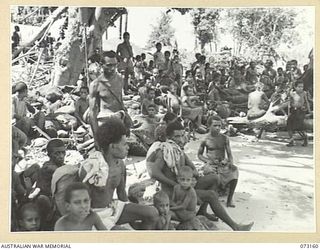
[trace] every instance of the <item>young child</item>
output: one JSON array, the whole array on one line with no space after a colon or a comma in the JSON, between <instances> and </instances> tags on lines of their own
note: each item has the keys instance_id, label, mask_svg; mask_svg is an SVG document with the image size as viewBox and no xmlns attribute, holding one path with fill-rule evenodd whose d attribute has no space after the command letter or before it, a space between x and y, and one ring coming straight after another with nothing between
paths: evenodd
<instances>
[{"instance_id":1,"label":"young child","mask_svg":"<svg viewBox=\"0 0 320 250\"><path fill-rule=\"evenodd\" d=\"M174 187L170 209L173 213L173 217L181 222L189 221L189 220L193 219L196 215L197 196L194 188L193 187L194 183L193 172L190 167L184 166L179 169L177 178L179 183Z\"/></svg>"},{"instance_id":2,"label":"young child","mask_svg":"<svg viewBox=\"0 0 320 250\"><path fill-rule=\"evenodd\" d=\"M153 200L154 208L155 206L159 213L159 218L156 224L156 230L168 230L170 226L171 217L170 208L170 203L169 196L163 191L159 191L153 195Z\"/></svg>"},{"instance_id":3,"label":"young child","mask_svg":"<svg viewBox=\"0 0 320 250\"><path fill-rule=\"evenodd\" d=\"M287 128L289 136L289 142L286 146L290 147L294 146L294 141L293 136L295 131L297 131L303 139L303 143L302 146L307 146L308 144L308 139L306 134L304 130L304 122L305 114L310 112L310 108L307 97L307 93L303 90L304 85L302 81L299 81L295 82L295 90L290 92L290 113L288 117L287 124Z\"/></svg>"},{"instance_id":4,"label":"young child","mask_svg":"<svg viewBox=\"0 0 320 250\"><path fill-rule=\"evenodd\" d=\"M40 229L40 212L38 206L35 204L30 202L21 206L18 213L18 222L19 226L18 231L39 231Z\"/></svg>"},{"instance_id":5,"label":"young child","mask_svg":"<svg viewBox=\"0 0 320 250\"><path fill-rule=\"evenodd\" d=\"M198 157L201 161L205 162L204 175L214 174L218 176L218 181L217 185L223 186L229 185L229 192L227 200L227 207L236 207L233 203L233 196L238 180L238 176L239 174L236 166L233 165L233 158L230 146L229 139L226 135L220 133L222 122L220 118L221 117L213 116L208 119L208 125L210 129L210 132L203 142L201 142L198 152ZM202 155L206 149L206 156ZM225 151L227 154L227 160L225 157Z\"/></svg>"},{"instance_id":6,"label":"young child","mask_svg":"<svg viewBox=\"0 0 320 250\"><path fill-rule=\"evenodd\" d=\"M84 86L80 88L80 97L75 103L75 112L74 114L75 116L82 125L85 125L85 122L83 116L89 107L89 98L88 100L89 88Z\"/></svg>"},{"instance_id":7,"label":"young child","mask_svg":"<svg viewBox=\"0 0 320 250\"><path fill-rule=\"evenodd\" d=\"M39 171L38 181L37 183L37 187L41 189L40 194L46 195L47 197L51 197L51 183L53 174L57 168L61 167L64 163L64 159L66 154L66 150L63 142L59 139L53 139L48 142L47 147L47 152L50 160L44 163L42 167Z\"/></svg>"},{"instance_id":8,"label":"young child","mask_svg":"<svg viewBox=\"0 0 320 250\"><path fill-rule=\"evenodd\" d=\"M66 208L68 212L65 216L61 217L55 224L54 231L77 231L92 230L94 226L98 230L106 230L106 228L97 214L91 210L91 201L88 188L85 183L76 182L71 184L66 188L65 192L65 196Z\"/></svg>"}]
</instances>

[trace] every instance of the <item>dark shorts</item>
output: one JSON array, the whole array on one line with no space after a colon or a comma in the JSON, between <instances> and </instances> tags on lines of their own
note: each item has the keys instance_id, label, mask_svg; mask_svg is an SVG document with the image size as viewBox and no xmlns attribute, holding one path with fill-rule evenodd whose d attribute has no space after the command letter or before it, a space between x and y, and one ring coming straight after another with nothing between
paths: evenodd
<instances>
[{"instance_id":1,"label":"dark shorts","mask_svg":"<svg viewBox=\"0 0 320 250\"><path fill-rule=\"evenodd\" d=\"M307 113L300 108L299 109L295 108L291 108L290 111L290 115L288 116L287 123L287 130L292 131L304 131L304 125L305 113Z\"/></svg>"}]
</instances>

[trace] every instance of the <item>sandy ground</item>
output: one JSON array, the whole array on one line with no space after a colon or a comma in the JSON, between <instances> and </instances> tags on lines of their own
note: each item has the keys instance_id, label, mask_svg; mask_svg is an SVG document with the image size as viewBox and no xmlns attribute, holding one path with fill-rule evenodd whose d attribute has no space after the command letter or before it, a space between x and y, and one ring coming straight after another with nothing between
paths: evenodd
<instances>
[{"instance_id":1,"label":"sandy ground","mask_svg":"<svg viewBox=\"0 0 320 250\"><path fill-rule=\"evenodd\" d=\"M255 222L252 231L275 232L311 232L316 231L314 209L314 181L315 177L312 139L309 140L310 144L308 147L300 147L301 142L297 140L297 146L290 148L286 146L287 133L283 132L276 133L265 133L262 138L258 141L252 136L243 136L231 137L230 140L235 164L239 167L240 175L238 184L234 198L236 208L227 208L229 213L237 222L244 223L251 221ZM187 146L185 151L192 159L197 161L196 156L197 151L200 141L191 141ZM230 231L231 229L225 224L220 221L216 224L220 230ZM221 202L225 205L226 197L221 197Z\"/></svg>"},{"instance_id":2,"label":"sandy ground","mask_svg":"<svg viewBox=\"0 0 320 250\"><path fill-rule=\"evenodd\" d=\"M226 208L231 217L236 221L240 223L246 223L254 221L254 225L251 231L260 232L313 232L316 230L314 210L314 184L315 174L314 167L312 134L310 134L309 147L301 147L301 141L296 141L297 146L289 148L285 145L288 137L286 132L268 133L264 134L260 140L256 140L254 136L242 135L235 137L230 137L231 146L234 158L234 163L238 166L240 174L238 185L234 197L235 208ZM129 161L137 163L127 165L128 172L137 173L128 176L127 181L127 188L131 184L137 182L137 176L145 171L145 163L140 161L144 159L143 157L134 157ZM199 161L196 155L201 140L205 136L197 134L198 140L189 142L186 146L185 151L192 160L197 164ZM227 225L219 220L216 224L219 231L232 231ZM146 190L145 196L152 196L155 191L155 185ZM220 200L225 207L226 197L221 197ZM145 173L145 179L149 178Z\"/></svg>"}]
</instances>

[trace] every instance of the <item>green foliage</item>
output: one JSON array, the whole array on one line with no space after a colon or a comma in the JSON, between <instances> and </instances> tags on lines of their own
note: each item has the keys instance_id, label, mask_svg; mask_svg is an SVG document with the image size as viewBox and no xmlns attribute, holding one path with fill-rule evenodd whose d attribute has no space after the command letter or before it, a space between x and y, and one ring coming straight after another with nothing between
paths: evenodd
<instances>
[{"instance_id":1,"label":"green foliage","mask_svg":"<svg viewBox=\"0 0 320 250\"><path fill-rule=\"evenodd\" d=\"M195 33L201 45L201 49L203 49L206 44L211 42L213 40L217 40L218 35L217 32L217 25L219 21L221 9L205 8L196 8L198 9L193 9L189 11L192 17L192 23L194 27Z\"/></svg>"},{"instance_id":2,"label":"green foliage","mask_svg":"<svg viewBox=\"0 0 320 250\"><path fill-rule=\"evenodd\" d=\"M297 14L294 9L278 8L255 8L243 9L239 9L230 9L228 13L230 19L233 24L232 31L234 37L241 43L242 47L248 48L252 51L257 53L259 52L268 53L273 56L275 56L277 46L281 43L294 43L296 33L292 32L296 25L295 20Z\"/></svg>"},{"instance_id":3,"label":"green foliage","mask_svg":"<svg viewBox=\"0 0 320 250\"><path fill-rule=\"evenodd\" d=\"M175 34L175 30L171 27L172 17L166 13L162 13L160 18L159 19L157 24L152 26L153 29L149 37L149 39L147 43L147 48L154 48L156 43L158 42L162 43L163 46L169 46L173 47L174 45L175 39L176 41L174 34Z\"/></svg>"}]
</instances>

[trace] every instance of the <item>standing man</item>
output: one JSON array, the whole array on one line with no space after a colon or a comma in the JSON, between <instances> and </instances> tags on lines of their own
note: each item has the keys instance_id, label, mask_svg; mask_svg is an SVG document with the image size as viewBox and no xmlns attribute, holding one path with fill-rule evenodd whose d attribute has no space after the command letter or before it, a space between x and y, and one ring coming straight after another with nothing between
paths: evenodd
<instances>
[{"instance_id":1,"label":"standing man","mask_svg":"<svg viewBox=\"0 0 320 250\"><path fill-rule=\"evenodd\" d=\"M115 51L106 51L108 52L103 52L101 61L102 63L103 73L96 79L91 83L89 91L89 101L90 121L95 141L97 140L96 135L97 130L99 125L103 123L106 118L112 115L115 115L124 120L127 129L129 130L130 124L126 122L129 119L124 119L125 117L124 106L122 97L123 79L116 71L117 64L116 55Z\"/></svg>"},{"instance_id":2,"label":"standing man","mask_svg":"<svg viewBox=\"0 0 320 250\"><path fill-rule=\"evenodd\" d=\"M128 32L124 32L123 36L124 42L119 44L117 47L117 51L116 52L119 63L118 68L118 72L120 72L123 70L125 71L124 84L124 93L127 94L128 88L128 82L129 74L133 74L134 72L132 59L133 57L133 52L132 47L129 40L130 40L130 35Z\"/></svg>"}]
</instances>

